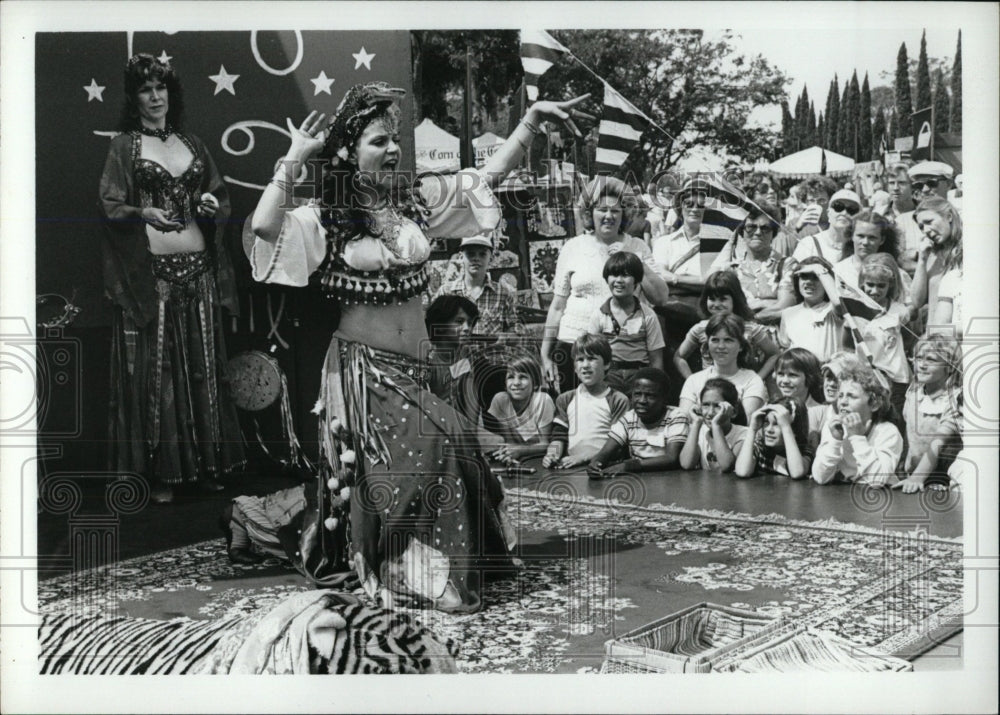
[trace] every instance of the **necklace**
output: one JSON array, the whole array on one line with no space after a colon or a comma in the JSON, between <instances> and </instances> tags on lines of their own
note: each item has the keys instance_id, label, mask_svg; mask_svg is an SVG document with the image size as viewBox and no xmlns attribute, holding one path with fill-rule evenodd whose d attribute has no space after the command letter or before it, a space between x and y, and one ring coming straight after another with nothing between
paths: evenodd
<instances>
[{"instance_id":1,"label":"necklace","mask_svg":"<svg viewBox=\"0 0 1000 715\"><path fill-rule=\"evenodd\" d=\"M144 135L158 138L165 143L173 133L173 129L169 124L163 129L149 128L144 125L140 125L139 130Z\"/></svg>"}]
</instances>

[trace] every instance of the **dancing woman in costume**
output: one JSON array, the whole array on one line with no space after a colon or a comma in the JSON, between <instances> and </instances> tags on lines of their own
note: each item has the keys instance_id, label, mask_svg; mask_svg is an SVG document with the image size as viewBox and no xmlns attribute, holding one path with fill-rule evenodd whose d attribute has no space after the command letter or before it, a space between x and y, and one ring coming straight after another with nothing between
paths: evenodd
<instances>
[{"instance_id":1,"label":"dancing woman in costume","mask_svg":"<svg viewBox=\"0 0 1000 715\"><path fill-rule=\"evenodd\" d=\"M243 447L236 412L228 396L223 375L226 358L222 332L221 307L237 313L234 272L223 242L223 226L229 215L228 192L203 142L180 128L183 104L180 82L172 67L147 54L137 54L129 60L125 69L125 98L118 136L112 139L100 186L100 204L106 227L102 248L105 291L115 304L112 346L112 393L109 426L110 466L113 471L142 473L151 481L153 501L171 502L175 486L192 483L208 493L223 489L217 478L243 463Z\"/></svg>"},{"instance_id":2,"label":"dancing woman in costume","mask_svg":"<svg viewBox=\"0 0 1000 715\"><path fill-rule=\"evenodd\" d=\"M312 113L296 128L289 119L292 142L281 168L264 191L251 223L256 238L250 257L255 280L301 287L314 280L335 300L341 315L324 363L320 401L322 466L319 495L307 487L303 536L317 520L307 512L341 504L343 491L331 497L323 488L337 489L345 466L353 471L347 534L328 516L328 535L315 535L325 546L292 558L313 576L319 567L339 568L332 556L349 540L349 560L367 593L389 607L394 603L452 611L476 611L481 605L481 571L491 557L504 563L515 540L502 512L503 491L499 479L491 474L476 445L469 443L456 410L427 390L428 365L424 356L428 343L419 294L426 288L430 236L465 237L493 230L501 215L491 190L517 162L544 118L571 122L572 107L585 97L561 103L537 102L481 172L468 168L454 175L426 177L410 187L399 181L398 101L405 93L380 82L351 87L327 128L322 114ZM321 202L295 208L288 194L302 164L318 156L322 161L324 194ZM337 446L356 455L356 464L341 465Z\"/></svg>"}]
</instances>

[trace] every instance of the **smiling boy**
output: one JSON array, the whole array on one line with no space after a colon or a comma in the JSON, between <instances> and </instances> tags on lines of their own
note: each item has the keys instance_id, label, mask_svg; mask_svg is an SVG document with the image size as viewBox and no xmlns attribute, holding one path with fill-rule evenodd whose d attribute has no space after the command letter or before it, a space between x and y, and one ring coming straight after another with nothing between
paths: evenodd
<instances>
[{"instance_id":1,"label":"smiling boy","mask_svg":"<svg viewBox=\"0 0 1000 715\"><path fill-rule=\"evenodd\" d=\"M655 368L643 368L635 374L632 391L632 408L613 425L603 446L590 462L588 473L591 479L602 479L624 472L678 469L679 457L687 436L688 418L680 409L666 405L666 398L669 388L668 378L663 371ZM623 449L627 449L629 457L617 464L607 466Z\"/></svg>"}]
</instances>

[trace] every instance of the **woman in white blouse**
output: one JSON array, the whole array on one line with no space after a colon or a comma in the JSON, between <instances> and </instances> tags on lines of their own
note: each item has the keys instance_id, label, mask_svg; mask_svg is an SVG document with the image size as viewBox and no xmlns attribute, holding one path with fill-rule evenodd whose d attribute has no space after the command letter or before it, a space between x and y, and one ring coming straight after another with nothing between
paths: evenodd
<instances>
[{"instance_id":1,"label":"woman in white blouse","mask_svg":"<svg viewBox=\"0 0 1000 715\"><path fill-rule=\"evenodd\" d=\"M588 231L569 240L563 245L558 259L554 283L554 298L549 308L541 350L541 354L546 380L561 385L560 390L571 389L574 381L570 353L573 342L587 330L592 315L611 295L603 274L603 267L609 255L619 251L628 251L639 256L647 267L641 286L643 295L654 305L662 305L667 299L668 289L656 270L650 250L642 240L623 233L629 217L622 203L628 188L622 181L612 177L598 176L590 182L580 197L583 217Z\"/></svg>"}]
</instances>

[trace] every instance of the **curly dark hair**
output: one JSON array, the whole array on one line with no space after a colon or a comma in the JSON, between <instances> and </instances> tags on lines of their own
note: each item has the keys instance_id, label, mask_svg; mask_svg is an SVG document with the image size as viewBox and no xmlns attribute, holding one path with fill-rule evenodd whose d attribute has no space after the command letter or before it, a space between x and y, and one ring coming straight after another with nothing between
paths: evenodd
<instances>
[{"instance_id":1,"label":"curly dark hair","mask_svg":"<svg viewBox=\"0 0 1000 715\"><path fill-rule=\"evenodd\" d=\"M860 223L867 223L873 225L878 229L882 242L878 252L888 254L898 261L899 253L900 233L894 223L870 208L861 210L854 218L854 229Z\"/></svg>"},{"instance_id":2,"label":"curly dark hair","mask_svg":"<svg viewBox=\"0 0 1000 715\"><path fill-rule=\"evenodd\" d=\"M137 100L138 92L147 81L160 80L166 85L168 93L168 109L166 119L167 125L178 131L183 129L184 100L182 87L179 76L173 66L145 53L139 53L132 56L127 63L124 70L124 99L117 129L124 133L135 131L141 127L140 116Z\"/></svg>"},{"instance_id":3,"label":"curly dark hair","mask_svg":"<svg viewBox=\"0 0 1000 715\"><path fill-rule=\"evenodd\" d=\"M356 85L349 90L330 124L330 133L320 157L323 161L323 207L321 221L327 232L327 240L330 245L329 256L337 256L345 242L359 239L366 235L379 236L379 230L372 212L365 207L363 196L372 197L371 177L359 171L354 160L350 157L365 129L374 122L382 122L387 132L395 135L401 111L395 102L401 90L395 90L382 83L372 83L367 85ZM417 183L412 184L402 174L394 176L388 192L392 204L401 215L426 230L427 209L421 202Z\"/></svg>"}]
</instances>

